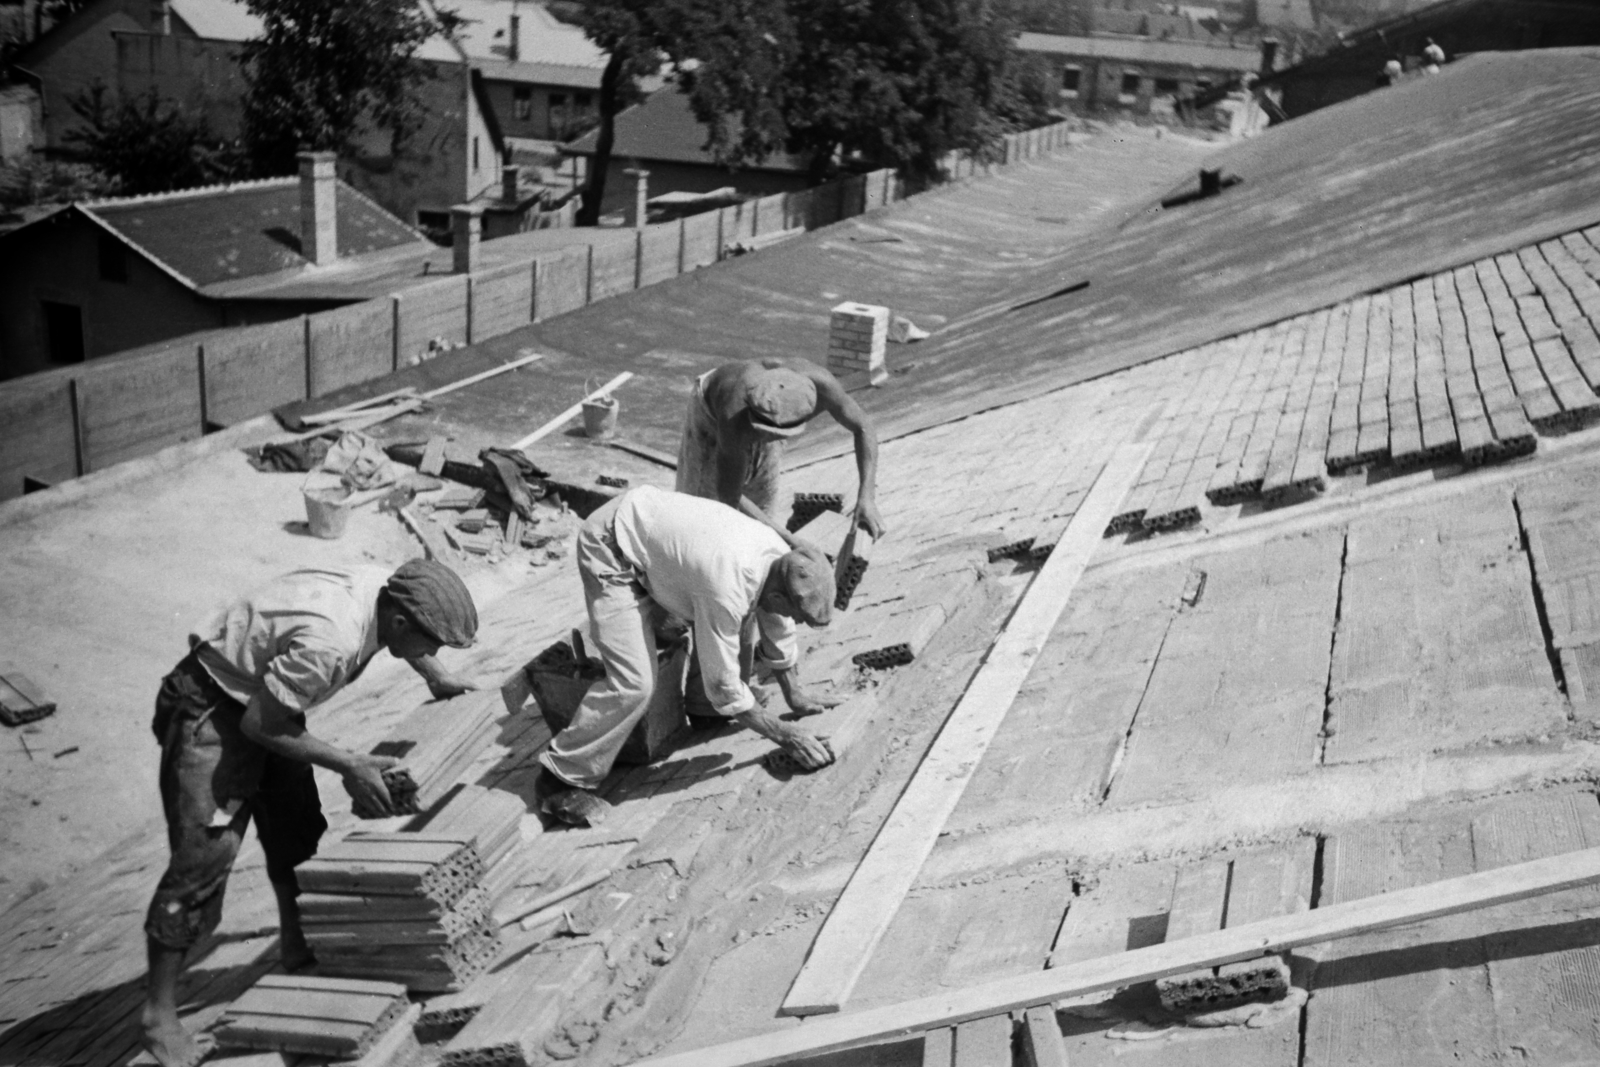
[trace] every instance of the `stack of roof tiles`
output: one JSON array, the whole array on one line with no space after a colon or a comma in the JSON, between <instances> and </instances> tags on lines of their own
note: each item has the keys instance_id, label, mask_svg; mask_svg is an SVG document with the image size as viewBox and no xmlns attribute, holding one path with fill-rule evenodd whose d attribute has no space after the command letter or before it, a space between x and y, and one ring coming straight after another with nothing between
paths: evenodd
<instances>
[{"instance_id":1,"label":"stack of roof tiles","mask_svg":"<svg viewBox=\"0 0 1600 1067\"><path fill-rule=\"evenodd\" d=\"M395 981L420 992L448 992L459 988L486 969L501 947L498 929L490 916L491 899L482 882L486 870L470 836L395 832L354 833L297 868L302 924L323 971L335 975Z\"/></svg>"},{"instance_id":2,"label":"stack of roof tiles","mask_svg":"<svg viewBox=\"0 0 1600 1067\"><path fill-rule=\"evenodd\" d=\"M405 987L396 983L309 976L266 975L229 1006L214 1036L223 1048L276 1051L336 1059L361 1058L361 1063L373 1067L393 1067L416 1062L421 1054L412 1026L418 1011L407 1000Z\"/></svg>"},{"instance_id":3,"label":"stack of roof tiles","mask_svg":"<svg viewBox=\"0 0 1600 1067\"><path fill-rule=\"evenodd\" d=\"M519 872L516 852L521 840L522 817L528 812L525 803L515 794L470 784L457 787L434 812L418 818L410 829L434 836L458 837L471 842L486 868L481 883L492 907L514 883Z\"/></svg>"},{"instance_id":4,"label":"stack of roof tiles","mask_svg":"<svg viewBox=\"0 0 1600 1067\"><path fill-rule=\"evenodd\" d=\"M439 802L494 738L497 729L496 718L504 706L498 691L470 693L446 702L424 704L407 716L370 754L395 758L400 762L382 772L395 814L414 814L427 811ZM381 813L356 807L356 815L373 818Z\"/></svg>"}]
</instances>

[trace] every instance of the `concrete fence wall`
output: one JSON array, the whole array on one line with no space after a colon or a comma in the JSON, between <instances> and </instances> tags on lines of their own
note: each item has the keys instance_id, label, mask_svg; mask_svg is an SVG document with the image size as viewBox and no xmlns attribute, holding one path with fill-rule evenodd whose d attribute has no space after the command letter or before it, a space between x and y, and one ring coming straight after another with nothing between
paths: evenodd
<instances>
[{"instance_id":1,"label":"concrete fence wall","mask_svg":"<svg viewBox=\"0 0 1600 1067\"><path fill-rule=\"evenodd\" d=\"M335 310L259 325L217 330L0 383L0 500L97 470L260 415L282 404L323 394L409 366L437 338L453 344L477 342L717 262L731 244L796 227L816 228L893 203L906 194L894 171L880 170L803 191L775 195L647 228L630 239L607 239L472 275L457 275ZM1051 152L1066 145L1065 124L1005 137L1004 158L1009 162ZM985 169L953 155L945 162L949 177L964 177Z\"/></svg>"}]
</instances>

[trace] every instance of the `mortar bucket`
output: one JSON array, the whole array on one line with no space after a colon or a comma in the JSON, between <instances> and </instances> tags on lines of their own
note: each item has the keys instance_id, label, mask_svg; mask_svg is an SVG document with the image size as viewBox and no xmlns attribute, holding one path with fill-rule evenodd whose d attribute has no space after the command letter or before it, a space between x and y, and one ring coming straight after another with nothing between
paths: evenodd
<instances>
[{"instance_id":1,"label":"mortar bucket","mask_svg":"<svg viewBox=\"0 0 1600 1067\"><path fill-rule=\"evenodd\" d=\"M582 413L586 435L593 439L606 439L615 435L620 404L615 398L608 395L603 395L591 400L582 401Z\"/></svg>"},{"instance_id":2,"label":"mortar bucket","mask_svg":"<svg viewBox=\"0 0 1600 1067\"><path fill-rule=\"evenodd\" d=\"M304 497L309 527L312 534L320 538L338 539L344 532L350 509L347 503L350 491L340 486L339 488L305 490Z\"/></svg>"}]
</instances>

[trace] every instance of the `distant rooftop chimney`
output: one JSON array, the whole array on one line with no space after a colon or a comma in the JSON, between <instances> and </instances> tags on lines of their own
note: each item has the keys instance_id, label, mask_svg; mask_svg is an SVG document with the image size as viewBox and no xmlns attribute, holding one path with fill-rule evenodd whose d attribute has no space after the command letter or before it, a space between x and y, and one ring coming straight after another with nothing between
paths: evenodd
<instances>
[{"instance_id":1,"label":"distant rooftop chimney","mask_svg":"<svg viewBox=\"0 0 1600 1067\"><path fill-rule=\"evenodd\" d=\"M164 36L170 36L172 32L171 11L169 0L152 0L151 10L152 21L156 28L156 32Z\"/></svg>"},{"instance_id":2,"label":"distant rooftop chimney","mask_svg":"<svg viewBox=\"0 0 1600 1067\"><path fill-rule=\"evenodd\" d=\"M515 62L519 60L520 44L520 17L516 14L510 14L510 22L508 52L509 61Z\"/></svg>"},{"instance_id":3,"label":"distant rooftop chimney","mask_svg":"<svg viewBox=\"0 0 1600 1067\"><path fill-rule=\"evenodd\" d=\"M1266 38L1261 41L1261 59L1259 71L1260 76L1264 77L1274 72L1277 52L1279 44L1275 39Z\"/></svg>"},{"instance_id":4,"label":"distant rooftop chimney","mask_svg":"<svg viewBox=\"0 0 1600 1067\"><path fill-rule=\"evenodd\" d=\"M507 163L502 166L501 173L501 200L512 204L519 200L519 184L520 170L518 165Z\"/></svg>"},{"instance_id":5,"label":"distant rooftop chimney","mask_svg":"<svg viewBox=\"0 0 1600 1067\"><path fill-rule=\"evenodd\" d=\"M483 205L476 203L469 203L451 207L453 265L454 274L466 274L475 271L479 266Z\"/></svg>"},{"instance_id":6,"label":"distant rooftop chimney","mask_svg":"<svg viewBox=\"0 0 1600 1067\"><path fill-rule=\"evenodd\" d=\"M311 152L299 152L300 200L300 231L303 257L321 267L337 260L336 153L323 151Z\"/></svg>"}]
</instances>

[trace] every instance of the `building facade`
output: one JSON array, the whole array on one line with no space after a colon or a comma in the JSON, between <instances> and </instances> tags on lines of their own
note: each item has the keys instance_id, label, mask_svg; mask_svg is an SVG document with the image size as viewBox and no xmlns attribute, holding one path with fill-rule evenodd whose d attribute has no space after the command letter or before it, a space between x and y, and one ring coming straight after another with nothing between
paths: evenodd
<instances>
[{"instance_id":1,"label":"building facade","mask_svg":"<svg viewBox=\"0 0 1600 1067\"><path fill-rule=\"evenodd\" d=\"M1258 71L1263 57L1258 46L1232 47L1198 42L1112 37L1075 37L1022 32L1016 45L1021 52L1046 57L1056 70L1061 105L1079 112L1122 110L1137 114L1172 112L1180 102Z\"/></svg>"}]
</instances>

